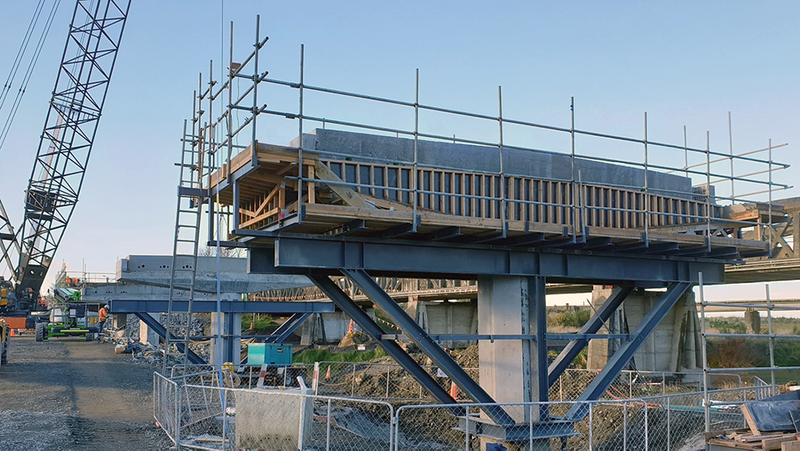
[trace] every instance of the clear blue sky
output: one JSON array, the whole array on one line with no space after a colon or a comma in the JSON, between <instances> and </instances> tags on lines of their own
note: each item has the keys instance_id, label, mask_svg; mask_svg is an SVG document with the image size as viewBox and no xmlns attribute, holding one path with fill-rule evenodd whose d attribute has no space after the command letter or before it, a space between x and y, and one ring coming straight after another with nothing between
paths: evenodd
<instances>
[{"instance_id":1,"label":"clear blue sky","mask_svg":"<svg viewBox=\"0 0 800 451\"><path fill-rule=\"evenodd\" d=\"M795 147L800 141L797 80L800 48L800 3L791 1L553 2L406 1L402 2L347 1L291 2L243 1L172 1L134 0L80 201L56 257L56 269L63 260L71 270L113 271L115 259L131 254L171 254L179 151L183 120L191 115L192 91L196 88L198 72L207 73L210 58L219 63L223 47L227 57L229 21L235 21L235 60L251 51L256 13L262 16L262 33L270 36L261 66L278 79L296 80L299 72L299 46L306 44L306 83L413 101L415 68L420 69L422 103L489 114L497 113L497 85L503 86L504 116L568 127L570 96L575 96L577 128L641 138L644 112L648 113L650 139L681 144L686 124L690 146L705 147L705 132L710 131L712 149L728 151L728 111L732 113L734 152L764 147L770 137L774 144L788 142L789 147L775 153L775 158L795 166L775 176L778 182L795 184L800 159ZM73 7L72 1L64 0L10 136L0 154L5 172L0 179L0 194L16 226L21 222L22 202ZM4 2L0 25L0 77L5 79L36 2ZM296 123L272 121L260 140L284 144L298 133ZM443 134L483 133L483 128L452 125L433 117L424 126ZM405 128L413 127L413 116L398 116L388 113L377 118ZM295 99L262 99L272 106L296 106ZM548 140L523 144L548 148L554 144ZM794 190L775 194L779 198L799 195ZM342 110L341 114L358 119L359 112ZM682 155L664 156L678 166Z\"/></svg>"}]
</instances>

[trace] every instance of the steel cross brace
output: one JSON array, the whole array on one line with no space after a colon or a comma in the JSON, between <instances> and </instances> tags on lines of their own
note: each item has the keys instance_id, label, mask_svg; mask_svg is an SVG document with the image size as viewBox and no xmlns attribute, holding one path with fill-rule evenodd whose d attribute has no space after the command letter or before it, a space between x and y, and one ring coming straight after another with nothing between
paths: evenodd
<instances>
[{"instance_id":1,"label":"steel cross brace","mask_svg":"<svg viewBox=\"0 0 800 451\"><path fill-rule=\"evenodd\" d=\"M622 286L619 291L607 299L604 303L587 322L580 330L577 335L591 334L595 334L617 309L634 288L631 286ZM553 385L559 378L579 353L588 345L589 339L584 337L580 337L571 340L569 344L564 348L555 360L550 365L548 371L548 387Z\"/></svg>"},{"instance_id":2,"label":"steel cross brace","mask_svg":"<svg viewBox=\"0 0 800 451\"><path fill-rule=\"evenodd\" d=\"M294 313L291 317L273 332L270 336L266 338L265 343L283 343L305 320L311 316L311 313Z\"/></svg>"},{"instance_id":3,"label":"steel cross brace","mask_svg":"<svg viewBox=\"0 0 800 451\"><path fill-rule=\"evenodd\" d=\"M143 321L160 337L166 339L166 328L148 313L140 313L138 312L134 314ZM201 365L208 364L205 360L190 349L185 349L184 343L178 340L178 337L173 334L172 333L170 339L176 339L174 341L180 352L187 352L187 357L190 362L194 364ZM166 352L164 357L166 360Z\"/></svg>"},{"instance_id":4,"label":"steel cross brace","mask_svg":"<svg viewBox=\"0 0 800 451\"><path fill-rule=\"evenodd\" d=\"M380 326L374 321L337 285L326 275L311 274L308 278L327 295L336 305L356 322L368 335L377 340L379 345L402 367L407 371L428 391L438 400L444 404L456 405L457 401L452 398L447 391L393 340L380 340L384 333ZM514 421L500 408L486 410L488 415L499 424L513 425ZM469 378L446 353L451 364L459 368L465 377ZM428 338L443 354L444 352ZM447 370L442 366L442 370L449 374ZM407 320L413 321L406 315ZM389 297L381 290L384 296ZM491 403L495 402L489 398Z\"/></svg>"},{"instance_id":5,"label":"steel cross brace","mask_svg":"<svg viewBox=\"0 0 800 451\"><path fill-rule=\"evenodd\" d=\"M392 319L423 352L427 356L444 372L471 398L479 403L492 404L496 403L493 398L458 365L395 301L363 270L350 270L342 269L341 272L350 279L385 313ZM491 407L484 410L486 414L499 425L506 426L514 425L515 421L500 407Z\"/></svg>"},{"instance_id":6,"label":"steel cross brace","mask_svg":"<svg viewBox=\"0 0 800 451\"><path fill-rule=\"evenodd\" d=\"M589 413L588 407L581 401L591 401L598 400L611 384L621 371L679 299L690 287L691 283L672 283L652 309L647 313L631 334L631 340L624 342L617 352L612 356L602 370L594 379L577 399L575 404L566 413L565 418L574 421L580 421Z\"/></svg>"}]
</instances>

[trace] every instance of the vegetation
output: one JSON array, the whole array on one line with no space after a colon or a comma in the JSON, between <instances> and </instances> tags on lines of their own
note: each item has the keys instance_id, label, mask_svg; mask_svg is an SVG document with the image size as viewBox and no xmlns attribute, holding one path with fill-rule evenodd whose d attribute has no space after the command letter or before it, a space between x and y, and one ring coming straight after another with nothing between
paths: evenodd
<instances>
[{"instance_id":1,"label":"vegetation","mask_svg":"<svg viewBox=\"0 0 800 451\"><path fill-rule=\"evenodd\" d=\"M242 314L242 330L249 330L251 326L255 330L264 330L276 328L278 324L269 316L257 314Z\"/></svg>"},{"instance_id":2,"label":"vegetation","mask_svg":"<svg viewBox=\"0 0 800 451\"><path fill-rule=\"evenodd\" d=\"M706 320L709 328L717 329L721 333L725 334L734 333L742 334L746 333L746 327L743 319L734 317L723 317L721 318L707 318Z\"/></svg>"},{"instance_id":3,"label":"vegetation","mask_svg":"<svg viewBox=\"0 0 800 451\"><path fill-rule=\"evenodd\" d=\"M293 357L293 363L313 364L315 362L329 361L340 362L361 362L370 361L387 355L381 347L374 350L368 351L357 351L336 353L323 349L312 349L306 350Z\"/></svg>"},{"instance_id":4,"label":"vegetation","mask_svg":"<svg viewBox=\"0 0 800 451\"><path fill-rule=\"evenodd\" d=\"M549 315L548 316L548 323L552 326L556 326L574 328L580 328L590 319L592 311L587 308L568 308L564 311Z\"/></svg>"}]
</instances>

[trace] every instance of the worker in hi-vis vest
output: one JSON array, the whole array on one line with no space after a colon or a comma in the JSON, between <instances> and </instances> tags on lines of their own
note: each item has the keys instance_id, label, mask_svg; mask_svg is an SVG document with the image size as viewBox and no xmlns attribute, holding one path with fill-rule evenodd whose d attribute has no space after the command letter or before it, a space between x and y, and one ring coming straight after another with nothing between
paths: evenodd
<instances>
[{"instance_id":1,"label":"worker in hi-vis vest","mask_svg":"<svg viewBox=\"0 0 800 451\"><path fill-rule=\"evenodd\" d=\"M98 331L101 332L103 331L104 325L107 319L108 315L107 310L105 306L102 306L99 311Z\"/></svg>"}]
</instances>

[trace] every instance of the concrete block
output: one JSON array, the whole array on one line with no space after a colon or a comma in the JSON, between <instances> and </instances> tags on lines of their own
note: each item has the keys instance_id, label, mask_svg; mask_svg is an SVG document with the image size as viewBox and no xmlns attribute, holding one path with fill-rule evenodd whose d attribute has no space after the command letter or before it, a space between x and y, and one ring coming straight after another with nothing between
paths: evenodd
<instances>
[{"instance_id":1,"label":"concrete block","mask_svg":"<svg viewBox=\"0 0 800 451\"><path fill-rule=\"evenodd\" d=\"M313 398L300 395L300 391L290 392L285 390L256 389L252 390L234 390L236 411L236 444L237 448L259 449L304 450L311 437L313 417ZM310 390L305 390L307 395L312 394Z\"/></svg>"}]
</instances>

